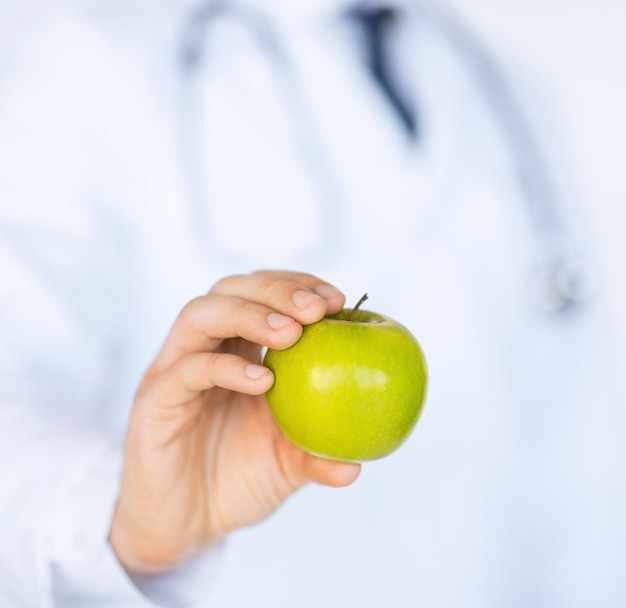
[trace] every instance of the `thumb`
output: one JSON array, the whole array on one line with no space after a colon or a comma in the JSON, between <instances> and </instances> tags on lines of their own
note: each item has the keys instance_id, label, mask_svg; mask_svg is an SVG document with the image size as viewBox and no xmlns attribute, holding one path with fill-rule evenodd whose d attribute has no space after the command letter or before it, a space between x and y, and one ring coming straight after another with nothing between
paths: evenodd
<instances>
[{"instance_id":1,"label":"thumb","mask_svg":"<svg viewBox=\"0 0 626 608\"><path fill-rule=\"evenodd\" d=\"M358 477L361 471L361 464L353 462L333 461L309 454L304 457L303 466L303 474L310 480L320 484L332 487L343 487L352 484Z\"/></svg>"}]
</instances>

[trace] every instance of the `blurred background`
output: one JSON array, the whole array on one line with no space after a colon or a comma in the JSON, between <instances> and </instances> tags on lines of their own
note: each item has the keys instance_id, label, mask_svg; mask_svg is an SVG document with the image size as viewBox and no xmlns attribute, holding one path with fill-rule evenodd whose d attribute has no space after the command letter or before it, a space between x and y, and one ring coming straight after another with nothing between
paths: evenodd
<instances>
[{"instance_id":1,"label":"blurred background","mask_svg":"<svg viewBox=\"0 0 626 608\"><path fill-rule=\"evenodd\" d=\"M473 31L498 60L528 76L550 128L558 132L558 157L566 167L580 223L588 230L583 243L593 254L593 287L600 296L601 312L592 306L593 328L578 335L571 317L548 328L544 317L513 327L506 318L487 335L471 328L460 344L456 343L466 324L455 305L470 319L489 327L490 315L509 302L464 285L446 285L445 269L466 272L458 259L430 263L438 254L425 237L424 258L415 262L416 288L393 294L394 273L376 257L384 251L362 252L363 264L347 263L332 270L354 298L367 283L370 270L380 273L376 307L402 320L415 311L407 323L423 342L432 369L433 393L422 422L409 443L389 459L367 464L357 485L340 491L308 486L263 524L235 533L226 544L210 588L208 605L223 608L382 606L444 608L553 608L620 607L626 605L623 583L624 495L623 463L624 405L617 390L626 364L626 184L624 168L626 134L625 3L617 0L572 0L452 0L446 5ZM519 287L504 268L509 261L515 273L526 261L497 257L507 233L494 240L492 257L470 238L483 221L466 211L443 237L440 247L467 239L470 253L509 286ZM0 0L0 80L7 57L2 49L42 14L42 4L33 0ZM157 346L167 322L185 297L195 295L197 277L204 271L199 262L177 296L163 288L148 343ZM141 367L134 367L122 380L116 399L131 395ZM600 355L587 362L582 352L602 334ZM487 372L471 371L475 347L478 359L486 350ZM516 376L507 357L523 368L526 354L533 355L526 374ZM590 369L589 380L572 389L566 375L578 378ZM501 208L487 200L483 207L499 216ZM152 351L148 348L133 354L145 362ZM502 386L509 380L515 394L511 401ZM568 398L579 395L580 403L570 411ZM511 330L511 342L500 335L500 326ZM615 385L601 384L605 368ZM555 403L555 412L545 413L543 403ZM54 15L54 6L46 4L44 14ZM610 348L603 350L605 334L609 334ZM520 346L518 361L510 351ZM563 352L572 356L562 363Z\"/></svg>"},{"instance_id":2,"label":"blurred background","mask_svg":"<svg viewBox=\"0 0 626 608\"><path fill-rule=\"evenodd\" d=\"M626 271L623 263L626 258L626 240L623 235L625 223L626 180L622 178L626 121L622 113L626 102L626 76L622 65L626 56L626 41L619 31L626 16L626 4L615 0L602 0L594 2L556 0L519 2L512 0L454 0L453 4L466 21L500 53L517 58L545 83L558 109L558 117L568 144L567 153L581 191L581 200L589 209L588 218L593 227L597 245L602 254L605 271L603 287L611 293L609 300L623 339L626 334Z\"/></svg>"}]
</instances>

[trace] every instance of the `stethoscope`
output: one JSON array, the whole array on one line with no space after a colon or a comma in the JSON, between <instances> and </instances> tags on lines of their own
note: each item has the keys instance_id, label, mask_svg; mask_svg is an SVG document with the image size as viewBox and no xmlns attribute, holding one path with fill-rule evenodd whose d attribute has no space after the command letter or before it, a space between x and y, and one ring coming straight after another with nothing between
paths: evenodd
<instances>
[{"instance_id":1,"label":"stethoscope","mask_svg":"<svg viewBox=\"0 0 626 608\"><path fill-rule=\"evenodd\" d=\"M455 48L475 80L496 125L509 150L524 204L530 234L535 250L535 265L530 274L529 289L532 301L540 310L558 313L569 312L591 296L592 288L592 274L588 264L578 253L565 223L559 193L551 176L541 147L523 109L502 70L476 38L442 10L430 8L421 12ZM220 19L232 19L243 25L275 65L276 86L284 100L300 149L301 159L311 175L317 197L321 222L326 228L315 247L302 253L302 262L331 250L340 242L344 224L339 211L342 207L340 188L305 96L299 85L288 56L268 17L255 7L225 0L210 0L199 5L186 22L182 36L181 59L185 72L186 87L193 87L193 76L204 58L210 26ZM187 178L192 190L191 196L206 202L201 174L201 159L195 138L195 127L201 119L193 102L194 90L187 90L184 96L186 105L182 110L184 121L182 149L186 156ZM206 210L206 205L199 204L197 208Z\"/></svg>"}]
</instances>

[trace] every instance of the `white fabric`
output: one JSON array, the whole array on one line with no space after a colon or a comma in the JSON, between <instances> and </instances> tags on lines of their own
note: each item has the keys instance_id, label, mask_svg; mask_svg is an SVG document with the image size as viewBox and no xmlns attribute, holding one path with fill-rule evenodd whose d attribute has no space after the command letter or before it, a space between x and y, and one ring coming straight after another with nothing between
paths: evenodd
<instances>
[{"instance_id":1,"label":"white fabric","mask_svg":"<svg viewBox=\"0 0 626 608\"><path fill-rule=\"evenodd\" d=\"M611 366L610 323L604 312L601 288L593 304L564 317L541 316L529 306L526 289L533 247L507 150L463 61L443 37L416 16L404 33L407 76L414 81L425 128L421 146L412 150L359 62L350 37L337 22L290 16L295 7L272 3L279 34L299 81L279 94L272 88L274 64L239 26L224 19L212 25L208 57L191 84L176 61L188 8L184 3L92 1L45 8L6 43L0 89L0 600L6 606L299 606L438 606L621 606L626 598L625 563L623 405ZM124 430L135 387L183 304L226 274L276 266L312 271L339 285L353 302L367 290L372 307L400 320L420 338L429 362L431 381L426 410L414 436L395 456L365 466L361 480L343 492L308 487L265 523L234 535L217 577L214 551L168 576L131 581L118 565L105 541L118 483ZM187 162L201 159L202 187L191 181ZM184 148L185 134L196 133L193 153ZM314 123L302 130L303 114Z\"/></svg>"},{"instance_id":2,"label":"white fabric","mask_svg":"<svg viewBox=\"0 0 626 608\"><path fill-rule=\"evenodd\" d=\"M132 11L122 13L119 24L114 12L104 15L114 29L108 34L99 32L87 10L81 15L59 9L39 15L9 49L1 82L0 107L0 194L2 214L0 233L0 350L2 394L0 412L0 540L0 603L4 606L80 607L87 606L194 606L205 600L215 574L216 549L176 572L149 579L131 580L118 563L106 541L119 485L124 429L136 383L162 340L167 325L158 328L146 348L130 336L143 334L141 318L150 324L150 313L138 298L142 286L134 283L133 249L138 246L123 210L133 192L122 195L128 158L114 160L120 137L130 135L124 88L130 85L117 70L124 53L108 35L134 27Z\"/></svg>"}]
</instances>

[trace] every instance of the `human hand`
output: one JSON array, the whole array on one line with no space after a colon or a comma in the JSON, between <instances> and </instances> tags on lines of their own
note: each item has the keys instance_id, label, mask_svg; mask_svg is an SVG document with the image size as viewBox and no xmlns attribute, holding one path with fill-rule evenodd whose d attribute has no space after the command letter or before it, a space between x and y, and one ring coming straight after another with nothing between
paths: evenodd
<instances>
[{"instance_id":1,"label":"human hand","mask_svg":"<svg viewBox=\"0 0 626 608\"><path fill-rule=\"evenodd\" d=\"M274 382L272 372L261 365L261 345L277 349L287 348L299 339L303 327L341 309L346 298L334 288L312 275L289 272L259 272L244 276L232 276L218 282L207 295L189 301L174 324L164 346L143 379L137 393L128 428L123 474L118 502L110 533L110 542L122 565L133 574L161 572L198 553L234 529L259 522L277 508L288 496L309 480L335 487L348 485L357 478L361 467L356 463L334 462L305 453L288 440L273 419L264 395Z\"/></svg>"}]
</instances>

